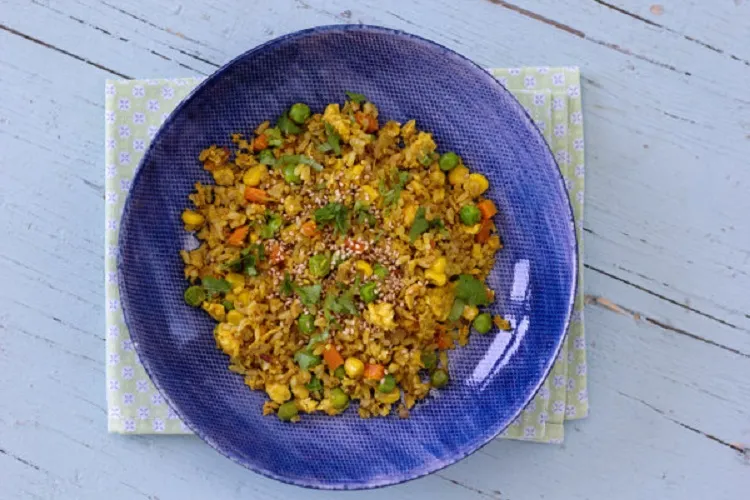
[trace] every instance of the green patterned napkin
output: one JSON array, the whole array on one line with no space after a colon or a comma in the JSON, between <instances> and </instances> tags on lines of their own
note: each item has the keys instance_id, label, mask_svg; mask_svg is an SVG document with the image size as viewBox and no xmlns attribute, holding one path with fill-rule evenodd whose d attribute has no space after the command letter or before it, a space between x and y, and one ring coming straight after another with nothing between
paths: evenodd
<instances>
[{"instance_id":1,"label":"green patterned napkin","mask_svg":"<svg viewBox=\"0 0 750 500\"><path fill-rule=\"evenodd\" d=\"M193 78L107 81L105 88L106 157L105 262L107 396L109 433L157 433L186 434L190 432L156 390L138 360L122 316L116 270L116 254L120 217L134 171L152 138L165 118L201 80ZM490 72L517 97L545 136L565 177L575 212L580 252L583 210L584 168L583 131L579 72L577 68L539 68L494 69ZM564 420L586 417L588 412L585 344L583 322L583 287L580 274L574 314L567 338L550 375L536 396L516 421L503 433L503 437L544 442L562 442Z\"/></svg>"}]
</instances>

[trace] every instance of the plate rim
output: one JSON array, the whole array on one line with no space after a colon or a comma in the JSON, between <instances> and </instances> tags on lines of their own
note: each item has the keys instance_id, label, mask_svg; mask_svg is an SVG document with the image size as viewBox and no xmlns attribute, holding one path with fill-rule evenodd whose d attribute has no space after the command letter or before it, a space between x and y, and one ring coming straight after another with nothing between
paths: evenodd
<instances>
[{"instance_id":1,"label":"plate rim","mask_svg":"<svg viewBox=\"0 0 750 500\"><path fill-rule=\"evenodd\" d=\"M578 290L579 274L580 244L577 237L572 202L565 186L563 174L549 144L528 113L513 94L485 69L467 57L435 41L402 30L369 24L335 24L316 26L288 33L258 45L236 56L203 79L172 111L160 126L136 168L120 219L126 222L133 202L132 194L140 179L146 161L160 137L176 117L195 97L233 65L247 57L288 41L324 33L362 31L410 38L439 50L466 63L485 78L485 83L494 86L511 98L528 127L546 149L549 159L556 168L559 188L567 202L567 220L572 243L572 281L563 331L554 348L554 353L542 368L543 375L533 390L505 426L492 429L478 440L476 444L428 467L416 467L401 475L376 479L358 480L354 482L337 481L316 482L278 474L255 463L241 460L204 433L191 420L184 415L154 376L149 359L140 357L141 351L137 335L133 335L127 304L129 299L123 285L125 272L122 257L125 231L121 230L128 224L121 224L117 245L117 279L123 318L139 359L151 382L185 425L196 435L217 452L237 464L260 475L288 484L308 488L324 490L366 490L401 484L439 471L471 455L485 446L499 435L512 423L535 396L547 378L559 354L567 335Z\"/></svg>"}]
</instances>

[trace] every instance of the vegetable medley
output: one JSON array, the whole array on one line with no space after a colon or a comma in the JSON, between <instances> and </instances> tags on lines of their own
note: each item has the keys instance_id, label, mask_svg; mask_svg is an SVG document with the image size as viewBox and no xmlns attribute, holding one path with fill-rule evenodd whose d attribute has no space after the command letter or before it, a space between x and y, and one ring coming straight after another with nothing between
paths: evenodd
<instances>
[{"instance_id":1,"label":"vegetable medley","mask_svg":"<svg viewBox=\"0 0 750 500\"><path fill-rule=\"evenodd\" d=\"M493 265L495 254L502 246L492 218L498 212L491 200L483 196L490 184L482 174L472 173L455 152L440 154L431 134L417 129L415 121L381 123L376 106L360 94L348 92L345 105L329 104L321 115L302 102L292 105L273 125L265 121L250 134L233 134L231 148L213 145L201 152L199 159L213 177L215 185L197 184L190 198L194 207L181 213L186 230L194 231L201 245L195 250L181 252L189 285L184 294L187 304L201 308L217 321L214 334L218 347L229 356L229 369L243 375L249 387L267 392L264 414L274 413L283 421L298 421L301 413L322 412L339 415L355 401L360 417L385 416L394 412L405 419L416 402L450 383L447 350L468 344L471 330L484 335L495 327L508 329L506 321L483 310L495 297L484 281Z\"/></svg>"}]
</instances>

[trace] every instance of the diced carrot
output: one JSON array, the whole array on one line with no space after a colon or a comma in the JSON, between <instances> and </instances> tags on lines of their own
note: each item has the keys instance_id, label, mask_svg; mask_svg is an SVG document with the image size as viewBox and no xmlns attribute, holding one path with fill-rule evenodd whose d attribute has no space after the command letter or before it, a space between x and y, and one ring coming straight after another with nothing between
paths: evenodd
<instances>
[{"instance_id":1,"label":"diced carrot","mask_svg":"<svg viewBox=\"0 0 750 500\"><path fill-rule=\"evenodd\" d=\"M317 233L317 226L314 220L310 220L302 224L300 230L303 235L307 237L314 237Z\"/></svg>"},{"instance_id":2,"label":"diced carrot","mask_svg":"<svg viewBox=\"0 0 750 500\"><path fill-rule=\"evenodd\" d=\"M489 240L490 236L490 232L493 225L491 219L486 219L482 221L481 226L479 231L476 235L475 238L478 243L485 243Z\"/></svg>"},{"instance_id":3,"label":"diced carrot","mask_svg":"<svg viewBox=\"0 0 750 500\"><path fill-rule=\"evenodd\" d=\"M275 265L283 262L285 257L284 256L283 251L280 244L275 243L268 246L267 251L269 256L269 260L270 264Z\"/></svg>"},{"instance_id":4,"label":"diced carrot","mask_svg":"<svg viewBox=\"0 0 750 500\"><path fill-rule=\"evenodd\" d=\"M365 251L367 247L366 243L356 240L349 238L347 238L344 243L345 247L355 253L361 253Z\"/></svg>"},{"instance_id":5,"label":"diced carrot","mask_svg":"<svg viewBox=\"0 0 750 500\"><path fill-rule=\"evenodd\" d=\"M481 201L477 206L481 213L483 219L491 219L494 215L498 213L497 209L493 202L488 199L484 199L486 200Z\"/></svg>"},{"instance_id":6,"label":"diced carrot","mask_svg":"<svg viewBox=\"0 0 750 500\"><path fill-rule=\"evenodd\" d=\"M370 115L360 111L355 114L355 118L357 122L362 128L366 133L372 133L378 130L379 126L376 118Z\"/></svg>"},{"instance_id":7,"label":"diced carrot","mask_svg":"<svg viewBox=\"0 0 750 500\"><path fill-rule=\"evenodd\" d=\"M254 139L253 144L253 149L256 151L260 151L267 148L269 144L268 139L268 138L265 134L261 134Z\"/></svg>"},{"instance_id":8,"label":"diced carrot","mask_svg":"<svg viewBox=\"0 0 750 500\"><path fill-rule=\"evenodd\" d=\"M378 364L366 364L364 371L364 378L372 380L381 380L385 375L385 366Z\"/></svg>"},{"instance_id":9,"label":"diced carrot","mask_svg":"<svg viewBox=\"0 0 750 500\"><path fill-rule=\"evenodd\" d=\"M344 364L344 359L338 351L333 345L329 345L323 352L323 357L330 370L334 370L340 366Z\"/></svg>"},{"instance_id":10,"label":"diced carrot","mask_svg":"<svg viewBox=\"0 0 750 500\"><path fill-rule=\"evenodd\" d=\"M255 203L265 204L272 200L265 190L246 186L244 193L244 198L248 201Z\"/></svg>"},{"instance_id":11,"label":"diced carrot","mask_svg":"<svg viewBox=\"0 0 750 500\"><path fill-rule=\"evenodd\" d=\"M242 226L235 229L230 235L227 240L227 244L234 246L242 246L249 233L249 226Z\"/></svg>"},{"instance_id":12,"label":"diced carrot","mask_svg":"<svg viewBox=\"0 0 750 500\"><path fill-rule=\"evenodd\" d=\"M444 332L439 332L436 337L439 350L444 350L448 349L454 345L452 337L448 333Z\"/></svg>"}]
</instances>

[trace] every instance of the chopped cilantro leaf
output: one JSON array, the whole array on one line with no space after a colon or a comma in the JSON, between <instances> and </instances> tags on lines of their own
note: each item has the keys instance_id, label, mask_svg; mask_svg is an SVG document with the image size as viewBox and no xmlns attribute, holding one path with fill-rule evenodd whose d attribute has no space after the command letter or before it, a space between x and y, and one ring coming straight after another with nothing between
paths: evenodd
<instances>
[{"instance_id":1,"label":"chopped cilantro leaf","mask_svg":"<svg viewBox=\"0 0 750 500\"><path fill-rule=\"evenodd\" d=\"M304 305L309 306L319 303L322 288L320 284L311 285L307 286L298 286L293 284L292 287L299 297L301 301Z\"/></svg>"},{"instance_id":2,"label":"chopped cilantro leaf","mask_svg":"<svg viewBox=\"0 0 750 500\"><path fill-rule=\"evenodd\" d=\"M400 171L396 169L391 173L391 188L387 190L385 182L382 178L379 184L379 190L382 197L383 195L383 202L385 206L393 205L399 200L401 192L405 186L409 178L408 172L404 171Z\"/></svg>"},{"instance_id":3,"label":"chopped cilantro leaf","mask_svg":"<svg viewBox=\"0 0 750 500\"><path fill-rule=\"evenodd\" d=\"M413 242L422 234L428 230L430 226L430 222L425 218L425 211L424 207L420 207L417 211L409 233L410 240Z\"/></svg>"},{"instance_id":4,"label":"chopped cilantro leaf","mask_svg":"<svg viewBox=\"0 0 750 500\"><path fill-rule=\"evenodd\" d=\"M354 302L354 289L350 289L338 296L331 293L327 294L324 304L324 313L327 319L331 318L329 313L357 315L358 314L358 310Z\"/></svg>"},{"instance_id":5,"label":"chopped cilantro leaf","mask_svg":"<svg viewBox=\"0 0 750 500\"><path fill-rule=\"evenodd\" d=\"M309 351L309 348L305 348L295 353L294 358L295 362L299 365L301 369L306 370L318 365L321 361L321 357L313 354Z\"/></svg>"},{"instance_id":6,"label":"chopped cilantro leaf","mask_svg":"<svg viewBox=\"0 0 750 500\"><path fill-rule=\"evenodd\" d=\"M281 286L281 294L284 296L288 296L292 294L294 289L293 290L294 284L289 273L287 271L284 276L284 279Z\"/></svg>"},{"instance_id":7,"label":"chopped cilantro leaf","mask_svg":"<svg viewBox=\"0 0 750 500\"><path fill-rule=\"evenodd\" d=\"M364 102L368 100L364 94L347 91L345 91L345 93L349 99L350 100L359 104L363 103Z\"/></svg>"},{"instance_id":8,"label":"chopped cilantro leaf","mask_svg":"<svg viewBox=\"0 0 750 500\"><path fill-rule=\"evenodd\" d=\"M315 160L305 155L284 155L279 158L277 162L277 166L295 165L302 164L308 165L315 170L319 172L323 170L323 166L315 161Z\"/></svg>"},{"instance_id":9,"label":"chopped cilantro leaf","mask_svg":"<svg viewBox=\"0 0 750 500\"><path fill-rule=\"evenodd\" d=\"M327 122L325 122L325 129L327 137L327 143L330 147L330 150L336 155L341 154L340 141L340 137L333 126Z\"/></svg>"},{"instance_id":10,"label":"chopped cilantro leaf","mask_svg":"<svg viewBox=\"0 0 750 500\"><path fill-rule=\"evenodd\" d=\"M291 120L288 116L286 111L278 118L276 125L281 132L285 135L295 134L299 134L301 131L300 127Z\"/></svg>"},{"instance_id":11,"label":"chopped cilantro leaf","mask_svg":"<svg viewBox=\"0 0 750 500\"><path fill-rule=\"evenodd\" d=\"M467 303L472 306L489 305L489 299L485 284L478 279L470 275L463 274L459 276L455 291L456 298L464 300Z\"/></svg>"},{"instance_id":12,"label":"chopped cilantro leaf","mask_svg":"<svg viewBox=\"0 0 750 500\"><path fill-rule=\"evenodd\" d=\"M349 227L348 210L345 206L340 203L330 203L325 206L316 210L314 213L316 223L325 224L323 223L332 224L337 231L342 234L345 234Z\"/></svg>"},{"instance_id":13,"label":"chopped cilantro leaf","mask_svg":"<svg viewBox=\"0 0 750 500\"><path fill-rule=\"evenodd\" d=\"M321 391L323 390L323 386L319 378L315 376L313 376L310 382L305 385L305 386L309 391L314 392Z\"/></svg>"},{"instance_id":14,"label":"chopped cilantro leaf","mask_svg":"<svg viewBox=\"0 0 750 500\"><path fill-rule=\"evenodd\" d=\"M210 294L225 293L231 291L232 287L231 287L230 283L223 279L212 277L214 276L205 276L201 281L203 288Z\"/></svg>"},{"instance_id":15,"label":"chopped cilantro leaf","mask_svg":"<svg viewBox=\"0 0 750 500\"><path fill-rule=\"evenodd\" d=\"M319 344L323 343L328 339L330 335L327 329L322 332L311 336L308 345L308 349L312 349Z\"/></svg>"},{"instance_id":16,"label":"chopped cilantro leaf","mask_svg":"<svg viewBox=\"0 0 750 500\"><path fill-rule=\"evenodd\" d=\"M359 224L367 223L370 227L374 227L376 223L375 216L371 212L367 203L357 200L354 206L354 212L356 217Z\"/></svg>"},{"instance_id":17,"label":"chopped cilantro leaf","mask_svg":"<svg viewBox=\"0 0 750 500\"><path fill-rule=\"evenodd\" d=\"M260 236L265 239L273 238L276 233L281 227L283 223L282 217L278 214L271 212L267 214L267 223L261 228L260 232Z\"/></svg>"}]
</instances>

